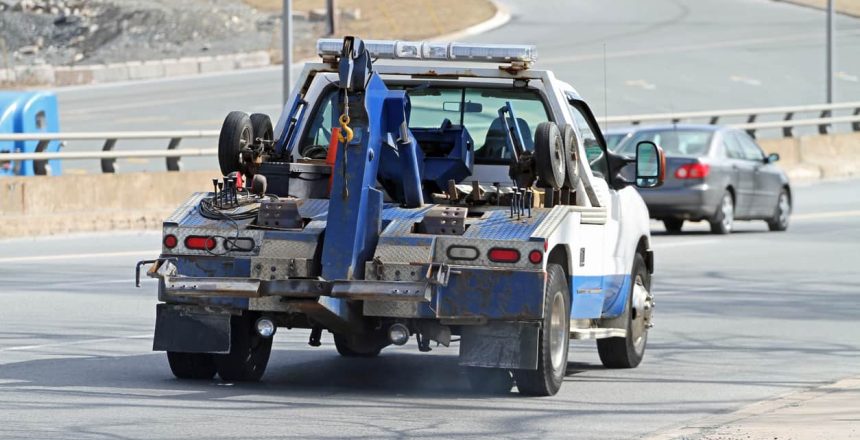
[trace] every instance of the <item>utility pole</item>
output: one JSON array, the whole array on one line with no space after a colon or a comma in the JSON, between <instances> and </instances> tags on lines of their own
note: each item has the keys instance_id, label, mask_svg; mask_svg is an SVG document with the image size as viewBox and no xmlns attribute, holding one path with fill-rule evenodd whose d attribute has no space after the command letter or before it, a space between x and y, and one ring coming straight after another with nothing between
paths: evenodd
<instances>
[{"instance_id":1,"label":"utility pole","mask_svg":"<svg viewBox=\"0 0 860 440\"><path fill-rule=\"evenodd\" d=\"M834 73L833 35L834 33L834 0L828 0L827 5L827 29L826 36L827 40L826 47L826 70L827 78L826 82L827 92L827 103L832 103L834 95L833 85Z\"/></svg>"},{"instance_id":2,"label":"utility pole","mask_svg":"<svg viewBox=\"0 0 860 440\"><path fill-rule=\"evenodd\" d=\"M290 70L292 62L292 0L283 0L282 34L283 86L283 104L286 104L289 98L291 82L291 74Z\"/></svg>"},{"instance_id":3,"label":"utility pole","mask_svg":"<svg viewBox=\"0 0 860 440\"><path fill-rule=\"evenodd\" d=\"M326 0L327 14L327 35L332 36L336 35L337 31L338 23L336 0Z\"/></svg>"}]
</instances>

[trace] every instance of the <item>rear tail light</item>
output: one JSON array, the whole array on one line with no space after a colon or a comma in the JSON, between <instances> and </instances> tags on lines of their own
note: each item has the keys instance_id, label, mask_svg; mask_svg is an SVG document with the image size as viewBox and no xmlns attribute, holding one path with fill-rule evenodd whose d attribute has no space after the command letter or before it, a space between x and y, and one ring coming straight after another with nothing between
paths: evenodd
<instances>
[{"instance_id":1,"label":"rear tail light","mask_svg":"<svg viewBox=\"0 0 860 440\"><path fill-rule=\"evenodd\" d=\"M711 167L707 164L700 163L695 163L681 165L676 171L674 176L678 179L700 179L705 178L709 173Z\"/></svg>"},{"instance_id":2,"label":"rear tail light","mask_svg":"<svg viewBox=\"0 0 860 440\"><path fill-rule=\"evenodd\" d=\"M216 244L216 240L212 237L198 236L190 236L185 239L185 247L189 249L196 250L211 250L215 248Z\"/></svg>"},{"instance_id":3,"label":"rear tail light","mask_svg":"<svg viewBox=\"0 0 860 440\"><path fill-rule=\"evenodd\" d=\"M529 253L528 257L529 261L533 264L540 264L542 261L542 254L543 253L538 250L534 250Z\"/></svg>"},{"instance_id":4,"label":"rear tail light","mask_svg":"<svg viewBox=\"0 0 860 440\"><path fill-rule=\"evenodd\" d=\"M171 249L175 248L178 243L178 240L176 236L171 234L169 234L164 237L163 242L164 246L169 249Z\"/></svg>"},{"instance_id":5,"label":"rear tail light","mask_svg":"<svg viewBox=\"0 0 860 440\"><path fill-rule=\"evenodd\" d=\"M493 262L510 263L515 263L519 261L520 257L520 253L517 249L507 248L493 248L489 250L488 255L489 260Z\"/></svg>"}]
</instances>

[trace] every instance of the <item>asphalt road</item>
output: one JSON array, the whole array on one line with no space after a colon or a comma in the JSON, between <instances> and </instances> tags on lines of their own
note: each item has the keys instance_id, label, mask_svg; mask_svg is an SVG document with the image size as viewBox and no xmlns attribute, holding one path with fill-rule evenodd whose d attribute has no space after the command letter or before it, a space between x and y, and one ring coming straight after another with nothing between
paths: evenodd
<instances>
[{"instance_id":1,"label":"asphalt road","mask_svg":"<svg viewBox=\"0 0 860 440\"><path fill-rule=\"evenodd\" d=\"M573 84L591 104L597 115L611 115L822 103L825 99L824 43L825 15L822 11L769 0L606 0L598 2L583 0L504 1L514 17L506 26L466 40L480 42L537 44L539 53L537 68L554 70L558 77ZM58 89L63 131L219 129L225 115L232 110L269 113L275 120L280 114L281 70L274 68L165 80ZM835 101L860 101L860 19L837 16ZM162 160L120 160L123 169L164 170ZM119 142L116 149L147 148L166 148L167 142ZM192 168L215 168L214 158L185 159L185 163ZM66 165L72 171L98 172L96 160ZM95 141L70 142L67 151L98 149L102 146ZM187 140L181 146L214 147L213 140Z\"/></svg>"},{"instance_id":2,"label":"asphalt road","mask_svg":"<svg viewBox=\"0 0 860 440\"><path fill-rule=\"evenodd\" d=\"M560 394L552 398L488 397L473 395L456 363L456 348L438 348L427 354L418 353L414 344L387 350L377 359L349 360L338 357L328 334L321 348L308 347L306 331L279 331L267 373L260 384L235 384L216 381L184 382L172 378L163 354L150 352L156 299L154 283L146 281L143 289L132 288L133 262L157 254L159 233L125 233L4 241L0 246L0 438L82 439L171 438L195 439L290 438L631 438L647 435L715 413L729 411L760 400L856 375L860 368L860 309L858 259L860 244L860 180L817 184L795 189L797 210L787 233L768 233L763 222L737 224L738 232L725 238L708 235L703 225L693 225L683 235L667 236L657 226L654 239L657 273L654 281L657 309L644 363L634 370L609 370L601 368L593 342L573 342L566 381Z\"/></svg>"}]
</instances>

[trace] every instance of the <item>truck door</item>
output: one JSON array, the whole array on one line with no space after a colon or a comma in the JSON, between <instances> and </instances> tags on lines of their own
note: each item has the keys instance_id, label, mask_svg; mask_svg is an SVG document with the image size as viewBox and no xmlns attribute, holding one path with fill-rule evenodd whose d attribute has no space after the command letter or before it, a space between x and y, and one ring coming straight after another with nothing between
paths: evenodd
<instances>
[{"instance_id":1,"label":"truck door","mask_svg":"<svg viewBox=\"0 0 860 440\"><path fill-rule=\"evenodd\" d=\"M577 140L582 148L578 149L580 153L581 175L587 166L592 175L589 180L591 208L584 208L601 215L590 215L582 217L580 230L583 236L575 238L579 249L574 249L573 292L572 319L598 318L602 315L605 303L616 295L620 287L606 274L615 272L613 254L617 244L619 229L618 194L609 185L609 170L605 147L596 122L583 101L569 100L570 108L577 134Z\"/></svg>"}]
</instances>

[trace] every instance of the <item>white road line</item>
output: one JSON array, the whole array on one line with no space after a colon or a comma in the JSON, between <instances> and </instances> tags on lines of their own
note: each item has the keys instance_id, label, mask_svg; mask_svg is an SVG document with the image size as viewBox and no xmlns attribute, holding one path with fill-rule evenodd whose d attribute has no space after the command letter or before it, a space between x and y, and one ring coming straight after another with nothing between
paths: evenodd
<instances>
[{"instance_id":1,"label":"white road line","mask_svg":"<svg viewBox=\"0 0 860 440\"><path fill-rule=\"evenodd\" d=\"M658 243L651 246L655 249L660 249L676 247L692 246L708 244L719 242L721 240L713 239L709 239L707 240L699 240L685 241L669 243Z\"/></svg>"},{"instance_id":2,"label":"white road line","mask_svg":"<svg viewBox=\"0 0 860 440\"><path fill-rule=\"evenodd\" d=\"M825 212L802 214L795 215L791 216L791 220L806 220L817 219L838 218L853 217L860 216L860 210L849 210L847 211L837 211Z\"/></svg>"},{"instance_id":3,"label":"white road line","mask_svg":"<svg viewBox=\"0 0 860 440\"><path fill-rule=\"evenodd\" d=\"M44 255L20 257L6 257L0 258L0 264L5 263L31 262L70 259L93 258L103 258L129 256L137 256L156 255L160 253L160 250L154 250L149 249L145 250L141 250L117 252L89 253L66 254L50 255Z\"/></svg>"},{"instance_id":4,"label":"white road line","mask_svg":"<svg viewBox=\"0 0 860 440\"><path fill-rule=\"evenodd\" d=\"M0 351L12 351L31 350L44 348L57 347L95 343L109 342L114 341L132 339L140 339L151 338L153 334L149 333L150 334L125 336L119 337L96 339L92 339L72 341L57 343L10 347L0 348Z\"/></svg>"}]
</instances>

